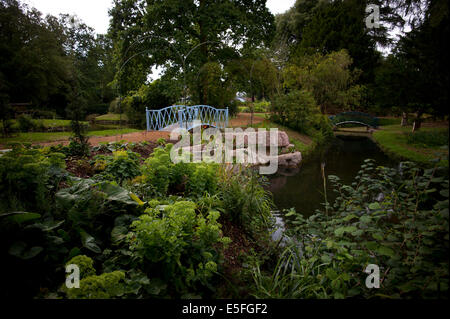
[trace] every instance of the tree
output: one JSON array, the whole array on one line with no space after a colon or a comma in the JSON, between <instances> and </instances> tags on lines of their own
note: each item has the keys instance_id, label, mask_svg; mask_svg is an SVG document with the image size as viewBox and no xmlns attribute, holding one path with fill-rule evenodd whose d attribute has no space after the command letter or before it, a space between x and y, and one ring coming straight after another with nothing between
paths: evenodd
<instances>
[{"instance_id":1,"label":"tree","mask_svg":"<svg viewBox=\"0 0 450 319\"><path fill-rule=\"evenodd\" d=\"M128 95L123 100L121 104L122 110L127 116L129 121L141 128L144 128L146 123L145 112L146 108L151 109L160 109L174 104L180 94L173 86L170 80L164 77L163 77L148 84L144 84L136 91L130 91Z\"/></svg>"},{"instance_id":2,"label":"tree","mask_svg":"<svg viewBox=\"0 0 450 319\"><path fill-rule=\"evenodd\" d=\"M301 59L298 59L286 67L284 71L284 85L287 89L294 90L304 89L312 93L317 103L321 108L322 112L325 113L331 108L352 109L358 108L363 88L355 83L361 71L349 69L353 60L345 50L324 55L318 54L310 56L305 56Z\"/></svg>"},{"instance_id":3,"label":"tree","mask_svg":"<svg viewBox=\"0 0 450 319\"><path fill-rule=\"evenodd\" d=\"M79 89L87 100L88 105L106 103L113 99L112 89L108 87L108 83L112 81L114 72L112 61L112 41L104 36L96 36L92 29L77 18L69 15L62 15L58 18L50 15L43 17L39 11L15 0L0 0L0 49L2 53L0 57L0 78L4 84L2 89L3 93L8 95L10 102L32 102L35 108L54 110L63 117L70 100L72 77L75 67L78 71L80 76Z\"/></svg>"},{"instance_id":4,"label":"tree","mask_svg":"<svg viewBox=\"0 0 450 319\"><path fill-rule=\"evenodd\" d=\"M373 70L376 66L379 55L376 50L376 43L375 38L370 35L368 30L363 22L365 17L365 1L359 1L347 0L345 1L337 1L326 4L319 5L316 9L309 23L304 27L303 31L302 40L296 50L297 55L316 53L326 54L343 49L348 51L354 62L353 67L357 68L363 71L361 80L366 83L372 81L373 77Z\"/></svg>"},{"instance_id":5,"label":"tree","mask_svg":"<svg viewBox=\"0 0 450 319\"><path fill-rule=\"evenodd\" d=\"M116 82L120 82L123 91L135 89L144 82L152 66L163 66L167 72L183 83L185 73L190 78L196 78L204 65L210 62L216 62L224 66L230 61L240 57L238 53L270 42L274 33L273 16L265 6L266 0L239 0L229 1L195 0L181 1L177 0L165 1L158 1L152 0L147 2L141 1L115 1L114 6L110 13L112 22L110 32L115 41L117 60L119 68L134 54L138 54L116 75ZM207 98L207 83L194 83L190 80L192 92L195 88L200 103L204 103ZM128 51L138 37L146 39ZM188 52L195 48L187 58Z\"/></svg>"},{"instance_id":6,"label":"tree","mask_svg":"<svg viewBox=\"0 0 450 319\"><path fill-rule=\"evenodd\" d=\"M64 52L58 40L59 35L52 31L46 21L41 18L40 12L14 0L0 0L0 52L0 77L4 83L4 89L11 102L31 102L37 106L46 106L56 94L64 94L64 87L69 74Z\"/></svg>"},{"instance_id":7,"label":"tree","mask_svg":"<svg viewBox=\"0 0 450 319\"><path fill-rule=\"evenodd\" d=\"M448 114L448 88L449 84L448 69L448 58L442 44L449 38L448 2L442 0L430 1L420 25L402 37L392 55L385 59L376 72L375 93L377 105L385 109L395 107L402 112L409 113L416 112L414 131L420 127L422 113L430 113L437 118Z\"/></svg>"}]
</instances>

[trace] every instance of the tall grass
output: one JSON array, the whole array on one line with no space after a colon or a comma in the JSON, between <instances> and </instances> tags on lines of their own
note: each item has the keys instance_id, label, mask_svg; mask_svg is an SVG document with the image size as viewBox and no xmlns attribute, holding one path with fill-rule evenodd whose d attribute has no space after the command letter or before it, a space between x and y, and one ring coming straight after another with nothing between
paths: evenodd
<instances>
[{"instance_id":1,"label":"tall grass","mask_svg":"<svg viewBox=\"0 0 450 319\"><path fill-rule=\"evenodd\" d=\"M263 299L287 299L310 298L328 298L327 292L323 286L319 285L317 279L321 274L321 268L326 264L321 264L319 258L313 259L301 259L302 254L298 246L293 245L284 249L279 258L271 274L265 275L261 270L258 263L253 267L252 274L254 282L254 288L251 294L253 297Z\"/></svg>"}]
</instances>

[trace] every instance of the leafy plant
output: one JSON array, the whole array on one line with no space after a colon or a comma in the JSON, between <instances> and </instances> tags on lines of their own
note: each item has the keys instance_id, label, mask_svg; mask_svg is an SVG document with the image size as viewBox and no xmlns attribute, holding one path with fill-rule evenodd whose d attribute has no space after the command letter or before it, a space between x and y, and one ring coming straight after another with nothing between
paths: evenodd
<instances>
[{"instance_id":1,"label":"leafy plant","mask_svg":"<svg viewBox=\"0 0 450 319\"><path fill-rule=\"evenodd\" d=\"M265 190L262 186L262 182L258 178L252 170L245 171L235 174L231 171L221 170L221 174L219 180L218 195L222 202L222 206L224 211L224 216L228 218L235 224L243 226L251 235L265 230L270 226L271 220L271 210L274 206L270 193Z\"/></svg>"},{"instance_id":2,"label":"leafy plant","mask_svg":"<svg viewBox=\"0 0 450 319\"><path fill-rule=\"evenodd\" d=\"M140 155L130 151L120 150L113 152L113 157L109 156L97 155L94 159L94 169L102 172L102 178L105 179L115 181L119 184L122 185L124 181L130 180L140 175L141 174L140 167Z\"/></svg>"},{"instance_id":3,"label":"leafy plant","mask_svg":"<svg viewBox=\"0 0 450 319\"><path fill-rule=\"evenodd\" d=\"M84 279L85 278L96 274L95 270L93 266L93 260L85 255L81 255L74 257L66 263L66 266L71 264L76 265L79 267L80 271L80 279Z\"/></svg>"},{"instance_id":4,"label":"leafy plant","mask_svg":"<svg viewBox=\"0 0 450 319\"><path fill-rule=\"evenodd\" d=\"M286 214L291 236L297 239L301 252L302 264L306 261L310 271L314 286L322 285L322 296L338 298L352 297L425 298L438 298L448 295L448 195L448 169L438 168L422 170L410 162L405 162L397 169L376 166L373 160L366 160L353 185L343 185L337 176L328 176L338 196L333 205L327 204L329 213L320 212L306 219L292 211ZM380 268L380 289L367 289L365 285L366 275L363 271L368 264L377 264ZM298 286L299 292L308 287ZM306 297L310 295L301 293L297 296ZM313 267L320 261L320 269Z\"/></svg>"},{"instance_id":5,"label":"leafy plant","mask_svg":"<svg viewBox=\"0 0 450 319\"><path fill-rule=\"evenodd\" d=\"M311 136L315 136L315 140L320 141L333 136L333 133L329 121L320 111L311 93L305 90L295 90L287 94L276 96L272 103L272 109L271 120L275 122Z\"/></svg>"},{"instance_id":6,"label":"leafy plant","mask_svg":"<svg viewBox=\"0 0 450 319\"><path fill-rule=\"evenodd\" d=\"M165 146L167 144L165 139L164 138L160 138L157 140L157 144L161 146Z\"/></svg>"},{"instance_id":7,"label":"leafy plant","mask_svg":"<svg viewBox=\"0 0 450 319\"><path fill-rule=\"evenodd\" d=\"M91 252L98 254L102 252L102 247L107 246L111 241L110 235L114 225L114 221L118 216L133 212L137 214L142 206L142 202L135 196L128 191L111 182L103 181L97 181L90 179L75 179L74 186L59 191L56 195L56 203L58 209L64 211L70 224L73 238L79 241L84 248Z\"/></svg>"},{"instance_id":8,"label":"leafy plant","mask_svg":"<svg viewBox=\"0 0 450 319\"><path fill-rule=\"evenodd\" d=\"M125 291L125 273L121 271L116 271L109 273L104 273L98 276L94 275L90 276L80 280L80 288L65 289L66 292L69 299L104 299L117 298L123 296Z\"/></svg>"},{"instance_id":9,"label":"leafy plant","mask_svg":"<svg viewBox=\"0 0 450 319\"><path fill-rule=\"evenodd\" d=\"M35 130L37 126L30 116L26 115L20 115L17 119L18 126L20 131L23 132L27 132Z\"/></svg>"},{"instance_id":10,"label":"leafy plant","mask_svg":"<svg viewBox=\"0 0 450 319\"><path fill-rule=\"evenodd\" d=\"M220 215L218 211L209 211L206 216L195 213L196 206L194 202L182 201L169 205L162 206L156 201L151 203L152 207L147 209L145 214L132 224L132 231L128 236L130 249L136 257L140 266L144 268L147 275L158 276L173 287L177 293L186 293L189 287L194 287L199 284L203 286L209 286L209 281L216 272L219 255L215 247L219 244L225 244L229 242L228 238L222 237L220 229L221 225L217 221Z\"/></svg>"},{"instance_id":11,"label":"leafy plant","mask_svg":"<svg viewBox=\"0 0 450 319\"><path fill-rule=\"evenodd\" d=\"M0 207L6 211L11 210L28 210L45 211L48 207L51 194L57 189L59 182L63 179L65 175L63 170L65 166L64 155L60 153L53 153L46 149L34 149L29 146L25 146L21 144L12 144L12 151L0 157Z\"/></svg>"}]
</instances>

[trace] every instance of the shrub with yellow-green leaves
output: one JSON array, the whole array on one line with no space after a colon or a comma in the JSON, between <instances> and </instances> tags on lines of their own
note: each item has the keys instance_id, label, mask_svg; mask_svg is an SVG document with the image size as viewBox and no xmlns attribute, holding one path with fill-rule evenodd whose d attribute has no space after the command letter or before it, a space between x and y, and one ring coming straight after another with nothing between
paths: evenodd
<instances>
[{"instance_id":1,"label":"shrub with yellow-green leaves","mask_svg":"<svg viewBox=\"0 0 450 319\"><path fill-rule=\"evenodd\" d=\"M80 270L80 278L82 279L96 274L96 272L93 266L93 260L87 256L83 255L79 255L74 257L69 261L66 263L66 267L68 265L77 265Z\"/></svg>"},{"instance_id":2,"label":"shrub with yellow-green leaves","mask_svg":"<svg viewBox=\"0 0 450 319\"><path fill-rule=\"evenodd\" d=\"M50 152L50 149L46 148L39 149L17 143L12 146L12 151L0 156L0 207L6 211L11 210L37 210L35 211L47 210L48 206L48 198L51 189L55 190L65 166L65 154Z\"/></svg>"},{"instance_id":3,"label":"shrub with yellow-green leaves","mask_svg":"<svg viewBox=\"0 0 450 319\"><path fill-rule=\"evenodd\" d=\"M80 280L80 288L67 289L67 295L69 299L108 299L115 298L123 296L125 289L125 273L121 271L115 271L110 273L105 273L99 276L93 275Z\"/></svg>"},{"instance_id":4,"label":"shrub with yellow-green leaves","mask_svg":"<svg viewBox=\"0 0 450 319\"><path fill-rule=\"evenodd\" d=\"M207 285L216 272L220 257L220 246L229 243L230 239L222 236L221 227L217 220L220 216L218 211L211 210L204 216L196 211L196 204L189 201L182 201L169 205L161 205L156 201L152 201L149 209L132 224L132 230L128 236L129 248L138 259L141 267L148 274L159 277L169 283L179 293L186 292L188 288L198 285Z\"/></svg>"}]
</instances>

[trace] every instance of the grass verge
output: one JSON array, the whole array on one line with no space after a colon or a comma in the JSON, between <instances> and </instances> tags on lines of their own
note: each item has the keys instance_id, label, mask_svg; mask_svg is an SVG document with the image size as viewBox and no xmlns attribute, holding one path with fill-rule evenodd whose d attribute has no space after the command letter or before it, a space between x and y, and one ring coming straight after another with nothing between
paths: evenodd
<instances>
[{"instance_id":1,"label":"grass verge","mask_svg":"<svg viewBox=\"0 0 450 319\"><path fill-rule=\"evenodd\" d=\"M445 150L438 146L428 146L424 145L408 144L408 134L411 130L411 127L403 127L400 125L388 125L373 133L372 138L385 152L394 157L403 160L408 160L427 165L431 165L430 161L439 157L442 157L445 153L448 157L448 149ZM419 131L426 132L436 132L448 130L448 128L442 127L424 127ZM441 160L443 165L448 165L448 160Z\"/></svg>"}]
</instances>

